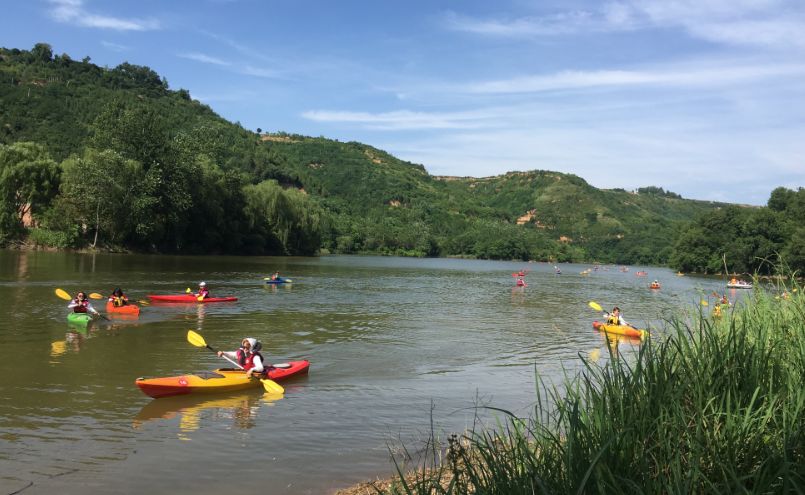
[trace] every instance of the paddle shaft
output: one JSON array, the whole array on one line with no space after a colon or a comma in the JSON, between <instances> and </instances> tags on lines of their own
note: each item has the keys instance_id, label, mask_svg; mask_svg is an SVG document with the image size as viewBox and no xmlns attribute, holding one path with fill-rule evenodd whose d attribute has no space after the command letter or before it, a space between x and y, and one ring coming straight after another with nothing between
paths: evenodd
<instances>
[{"instance_id":1,"label":"paddle shaft","mask_svg":"<svg viewBox=\"0 0 805 495\"><path fill-rule=\"evenodd\" d=\"M223 354L219 357L222 357L230 362L242 370L244 369L243 366L242 366L233 360L229 358L226 354ZM206 348L217 354L219 352L208 344L206 344Z\"/></svg>"}]
</instances>

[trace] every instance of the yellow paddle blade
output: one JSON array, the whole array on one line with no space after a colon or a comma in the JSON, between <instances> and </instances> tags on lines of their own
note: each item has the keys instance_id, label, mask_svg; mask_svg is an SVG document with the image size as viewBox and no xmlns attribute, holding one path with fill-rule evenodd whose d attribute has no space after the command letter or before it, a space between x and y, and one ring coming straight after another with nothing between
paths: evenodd
<instances>
[{"instance_id":1,"label":"yellow paddle blade","mask_svg":"<svg viewBox=\"0 0 805 495\"><path fill-rule=\"evenodd\" d=\"M207 345L205 339L199 334L192 330L188 330L187 337L188 342L195 346L200 347L206 347Z\"/></svg>"},{"instance_id":2,"label":"yellow paddle blade","mask_svg":"<svg viewBox=\"0 0 805 495\"><path fill-rule=\"evenodd\" d=\"M98 300L103 299L104 299L104 296L98 293L90 293L89 296L89 298Z\"/></svg>"},{"instance_id":3,"label":"yellow paddle blade","mask_svg":"<svg viewBox=\"0 0 805 495\"><path fill-rule=\"evenodd\" d=\"M707 306L709 305L708 301L704 300L701 300L701 305L703 306Z\"/></svg>"},{"instance_id":4,"label":"yellow paddle blade","mask_svg":"<svg viewBox=\"0 0 805 495\"><path fill-rule=\"evenodd\" d=\"M190 288L186 288L186 291L185 292L189 294L190 292L191 294L191 290Z\"/></svg>"},{"instance_id":5,"label":"yellow paddle blade","mask_svg":"<svg viewBox=\"0 0 805 495\"><path fill-rule=\"evenodd\" d=\"M203 302L204 298L203 296L198 296L197 299L197 301L202 302Z\"/></svg>"},{"instance_id":6,"label":"yellow paddle blade","mask_svg":"<svg viewBox=\"0 0 805 495\"><path fill-rule=\"evenodd\" d=\"M588 304L591 308L597 311L601 311L603 310L601 306L597 303L593 301L590 301Z\"/></svg>"},{"instance_id":7,"label":"yellow paddle blade","mask_svg":"<svg viewBox=\"0 0 805 495\"><path fill-rule=\"evenodd\" d=\"M260 379L264 387L265 391L274 394L284 394L284 388L272 380L268 379Z\"/></svg>"},{"instance_id":8,"label":"yellow paddle blade","mask_svg":"<svg viewBox=\"0 0 805 495\"><path fill-rule=\"evenodd\" d=\"M600 357L600 349L595 349L589 353L589 359L592 361L597 361Z\"/></svg>"},{"instance_id":9,"label":"yellow paddle blade","mask_svg":"<svg viewBox=\"0 0 805 495\"><path fill-rule=\"evenodd\" d=\"M59 288L58 287L55 291L56 296L64 300L70 301L72 298L67 292Z\"/></svg>"}]
</instances>

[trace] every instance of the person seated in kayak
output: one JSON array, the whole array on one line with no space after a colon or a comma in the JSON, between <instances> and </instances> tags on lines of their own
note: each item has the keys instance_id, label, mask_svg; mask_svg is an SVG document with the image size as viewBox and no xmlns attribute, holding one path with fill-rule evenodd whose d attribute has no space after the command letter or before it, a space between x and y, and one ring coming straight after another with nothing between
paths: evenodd
<instances>
[{"instance_id":1,"label":"person seated in kayak","mask_svg":"<svg viewBox=\"0 0 805 495\"><path fill-rule=\"evenodd\" d=\"M110 302L116 307L124 306L128 304L128 299L126 295L122 291L119 287L116 287L108 299L108 302Z\"/></svg>"},{"instance_id":2,"label":"person seated in kayak","mask_svg":"<svg viewBox=\"0 0 805 495\"><path fill-rule=\"evenodd\" d=\"M99 314L97 310L95 310L87 298L86 294L82 291L79 291L76 296L68 305L68 309L72 309L74 313L91 313L97 315Z\"/></svg>"},{"instance_id":3,"label":"person seated in kayak","mask_svg":"<svg viewBox=\"0 0 805 495\"><path fill-rule=\"evenodd\" d=\"M271 279L272 281L279 280L280 278L280 274L279 272L275 272L275 273L271 275Z\"/></svg>"},{"instance_id":4,"label":"person seated in kayak","mask_svg":"<svg viewBox=\"0 0 805 495\"><path fill-rule=\"evenodd\" d=\"M613 309L611 313L605 313L605 317L607 318L606 322L608 325L633 326L624 320L620 313L620 309L616 305Z\"/></svg>"},{"instance_id":5,"label":"person seated in kayak","mask_svg":"<svg viewBox=\"0 0 805 495\"><path fill-rule=\"evenodd\" d=\"M197 293L195 294L197 298L199 298L204 299L209 297L209 291L206 287L206 282L203 281L199 283L199 288Z\"/></svg>"},{"instance_id":6,"label":"person seated in kayak","mask_svg":"<svg viewBox=\"0 0 805 495\"><path fill-rule=\"evenodd\" d=\"M218 357L226 356L238 363L244 370L249 378L254 374L263 374L265 371L262 354L258 351L262 348L262 344L254 338L244 338L239 349L235 351L218 351Z\"/></svg>"}]
</instances>

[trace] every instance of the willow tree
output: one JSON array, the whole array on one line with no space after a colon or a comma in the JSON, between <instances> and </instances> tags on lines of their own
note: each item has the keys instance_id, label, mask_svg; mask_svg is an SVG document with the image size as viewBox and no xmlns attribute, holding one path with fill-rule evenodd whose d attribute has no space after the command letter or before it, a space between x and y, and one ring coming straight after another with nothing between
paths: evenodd
<instances>
[{"instance_id":1,"label":"willow tree","mask_svg":"<svg viewBox=\"0 0 805 495\"><path fill-rule=\"evenodd\" d=\"M19 235L24 230L23 219L44 210L58 191L60 176L59 167L42 145L28 142L20 142L9 145L0 145L0 241Z\"/></svg>"},{"instance_id":2,"label":"willow tree","mask_svg":"<svg viewBox=\"0 0 805 495\"><path fill-rule=\"evenodd\" d=\"M264 250L278 254L314 254L321 244L321 209L303 193L294 189L284 190L274 179L254 185L245 186L244 191L246 202L246 214L252 234L259 236Z\"/></svg>"},{"instance_id":3,"label":"willow tree","mask_svg":"<svg viewBox=\"0 0 805 495\"><path fill-rule=\"evenodd\" d=\"M71 158L62 163L63 177L61 188L61 201L73 206L66 211L76 212L74 221L92 228L94 232L91 247L97 246L101 232L105 232L108 240L112 242L119 242L131 235L134 228L131 213L132 205L143 198L138 198L138 186L142 172L142 167L137 161L124 158L121 154L111 150L101 150L87 149L82 156Z\"/></svg>"}]
</instances>

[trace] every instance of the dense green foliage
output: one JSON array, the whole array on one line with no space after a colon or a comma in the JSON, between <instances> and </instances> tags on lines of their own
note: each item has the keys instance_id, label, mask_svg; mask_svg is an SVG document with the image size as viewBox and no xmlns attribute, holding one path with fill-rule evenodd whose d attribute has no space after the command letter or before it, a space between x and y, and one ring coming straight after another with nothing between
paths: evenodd
<instances>
[{"instance_id":1,"label":"dense green foliage","mask_svg":"<svg viewBox=\"0 0 805 495\"><path fill-rule=\"evenodd\" d=\"M500 494L523 493L556 494L626 493L630 494L709 493L787 494L805 492L805 335L805 298L799 290L776 296L761 290L717 319L696 311L690 316L669 321L664 332L657 329L635 354L617 355L617 344L611 347L611 358L603 367L589 360L580 376L568 379L562 388L538 387L539 397L533 416L524 419L507 412L499 427L474 430L462 436L452 436L443 451L435 441L428 444L423 466L413 476L398 478L380 494Z\"/></svg>"},{"instance_id":2,"label":"dense green foliage","mask_svg":"<svg viewBox=\"0 0 805 495\"><path fill-rule=\"evenodd\" d=\"M466 256L479 258L660 264L668 263L676 238L690 220L725 205L684 199L653 185L631 193L621 190L598 190L577 176L545 171L519 172L481 179L430 176L422 166L406 162L368 145L280 133L259 135L226 121L182 90L170 90L166 81L149 68L123 63L112 69L54 54L49 45L40 42L31 51L0 48L0 244L25 241L60 247L90 247L184 253L313 254L317 252L374 253L418 256ZM789 248L791 256L803 256L802 242ZM800 240L805 234L796 230L790 234Z\"/></svg>"},{"instance_id":3,"label":"dense green foliage","mask_svg":"<svg viewBox=\"0 0 805 495\"><path fill-rule=\"evenodd\" d=\"M210 109L189 99L187 91L170 91L166 82L150 69L124 63L110 70L97 67L87 61L77 62L64 55L54 57L48 45L38 44L32 51L0 50L0 116L0 189L3 193L0 215L0 243L24 237L24 213L32 214L29 241L60 247L102 246L146 251L200 253L315 254L319 247L321 210L314 200L293 190L277 189L270 203L250 204L263 198L250 193L248 187L260 187L260 181L283 177L270 152L262 147L257 136L216 116Z\"/></svg>"},{"instance_id":4,"label":"dense green foliage","mask_svg":"<svg viewBox=\"0 0 805 495\"><path fill-rule=\"evenodd\" d=\"M724 271L769 274L777 262L785 262L791 269L801 273L805 270L805 189L800 188L796 191L780 187L772 191L767 207L750 209L732 206L702 214L682 230L671 258L671 265L677 269L690 272L719 273Z\"/></svg>"}]
</instances>

